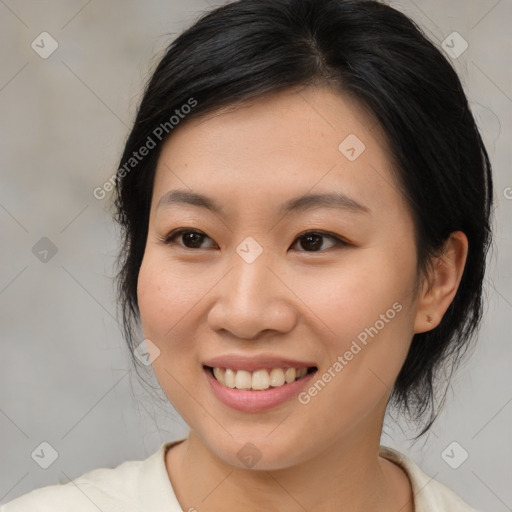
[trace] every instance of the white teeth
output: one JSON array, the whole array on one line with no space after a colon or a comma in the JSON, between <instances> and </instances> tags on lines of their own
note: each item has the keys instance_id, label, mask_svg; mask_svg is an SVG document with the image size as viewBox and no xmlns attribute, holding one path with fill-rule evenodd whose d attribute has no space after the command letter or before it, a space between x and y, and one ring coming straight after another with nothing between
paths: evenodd
<instances>
[{"instance_id":1,"label":"white teeth","mask_svg":"<svg viewBox=\"0 0 512 512\"><path fill-rule=\"evenodd\" d=\"M258 370L252 373L252 378L252 386L251 386L253 390L264 390L270 387L270 379L267 370L263 369L264 370Z\"/></svg>"},{"instance_id":2,"label":"white teeth","mask_svg":"<svg viewBox=\"0 0 512 512\"><path fill-rule=\"evenodd\" d=\"M306 375L307 373L307 368L303 367L303 368L298 369L296 374L297 378L300 378Z\"/></svg>"},{"instance_id":3,"label":"white teeth","mask_svg":"<svg viewBox=\"0 0 512 512\"><path fill-rule=\"evenodd\" d=\"M230 369L226 369L224 375L224 385L230 388L235 388L235 373L234 371Z\"/></svg>"},{"instance_id":4,"label":"white teeth","mask_svg":"<svg viewBox=\"0 0 512 512\"><path fill-rule=\"evenodd\" d=\"M296 372L295 368L287 368L285 372L285 379L287 383L290 383L294 381L296 377Z\"/></svg>"},{"instance_id":5,"label":"white teeth","mask_svg":"<svg viewBox=\"0 0 512 512\"><path fill-rule=\"evenodd\" d=\"M252 384L252 382L251 373L247 371L242 370L238 370L236 374L235 379L235 387L238 389L250 389Z\"/></svg>"},{"instance_id":6,"label":"white teeth","mask_svg":"<svg viewBox=\"0 0 512 512\"><path fill-rule=\"evenodd\" d=\"M298 379L304 377L307 373L307 368L303 367L298 369L292 368L274 368L270 370L262 369L251 372L244 370L225 369L216 367L212 369L216 380L226 387L244 390L265 390L271 387L278 387L293 382Z\"/></svg>"},{"instance_id":7,"label":"white teeth","mask_svg":"<svg viewBox=\"0 0 512 512\"><path fill-rule=\"evenodd\" d=\"M275 387L283 385L285 382L285 378L284 371L280 368L275 368L271 370L270 375L270 385Z\"/></svg>"},{"instance_id":8,"label":"white teeth","mask_svg":"<svg viewBox=\"0 0 512 512\"><path fill-rule=\"evenodd\" d=\"M221 368L214 368L213 371L215 377L220 383L225 385L224 372Z\"/></svg>"}]
</instances>

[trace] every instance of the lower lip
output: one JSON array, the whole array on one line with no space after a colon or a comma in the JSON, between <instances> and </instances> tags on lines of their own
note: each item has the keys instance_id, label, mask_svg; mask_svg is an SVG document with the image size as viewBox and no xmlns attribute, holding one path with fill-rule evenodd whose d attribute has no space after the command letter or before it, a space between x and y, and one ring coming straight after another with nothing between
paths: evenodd
<instances>
[{"instance_id":1,"label":"lower lip","mask_svg":"<svg viewBox=\"0 0 512 512\"><path fill-rule=\"evenodd\" d=\"M250 391L234 389L226 387L216 380L209 369L205 368L203 370L215 396L223 403L229 407L236 410L246 412L262 412L274 408L295 396L302 390L315 374L316 372L308 374L302 378L291 383L265 390Z\"/></svg>"}]
</instances>

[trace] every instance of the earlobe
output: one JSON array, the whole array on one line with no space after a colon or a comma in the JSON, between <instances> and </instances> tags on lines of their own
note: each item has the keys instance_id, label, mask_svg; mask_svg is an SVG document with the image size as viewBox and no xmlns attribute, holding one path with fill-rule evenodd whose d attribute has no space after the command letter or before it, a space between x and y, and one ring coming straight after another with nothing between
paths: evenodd
<instances>
[{"instance_id":1,"label":"earlobe","mask_svg":"<svg viewBox=\"0 0 512 512\"><path fill-rule=\"evenodd\" d=\"M468 249L468 241L466 236L461 230L451 233L444 246L442 253L435 259L434 268L419 297L414 329L415 333L425 332L433 329L440 323L446 311L455 297L464 271Z\"/></svg>"}]
</instances>

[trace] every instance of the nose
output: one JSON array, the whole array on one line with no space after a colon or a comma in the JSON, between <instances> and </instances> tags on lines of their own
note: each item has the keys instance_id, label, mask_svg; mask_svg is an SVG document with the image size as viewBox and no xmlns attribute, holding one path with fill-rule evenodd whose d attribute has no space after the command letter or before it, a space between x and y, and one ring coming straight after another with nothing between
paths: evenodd
<instances>
[{"instance_id":1,"label":"nose","mask_svg":"<svg viewBox=\"0 0 512 512\"><path fill-rule=\"evenodd\" d=\"M264 332L285 333L293 329L297 321L297 313L293 303L293 293L288 287L285 280L278 274L282 273L263 254L251 263L244 261L238 254L234 254L233 261L233 267L217 285L215 289L214 305L210 310L208 316L208 322L211 329L217 332L228 332L234 337L247 340L261 338Z\"/></svg>"}]
</instances>

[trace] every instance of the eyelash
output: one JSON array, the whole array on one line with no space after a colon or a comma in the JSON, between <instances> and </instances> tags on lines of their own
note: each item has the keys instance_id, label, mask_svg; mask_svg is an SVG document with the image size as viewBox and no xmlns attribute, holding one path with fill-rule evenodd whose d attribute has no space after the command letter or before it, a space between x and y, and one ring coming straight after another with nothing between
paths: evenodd
<instances>
[{"instance_id":1,"label":"eyelash","mask_svg":"<svg viewBox=\"0 0 512 512\"><path fill-rule=\"evenodd\" d=\"M306 252L311 253L324 252L331 249L350 246L350 244L338 236L328 232L317 230L310 230L312 231L307 231L300 234L296 237L292 246L296 244L301 239L311 235L315 235L332 240L335 244L334 246L327 249L314 251L309 251L303 250L297 252ZM190 248L177 243L175 241L180 235L194 233L192 234L204 235L204 237L209 238L206 234L199 230L184 228L180 228L175 230L174 230L165 237L160 238L161 242L167 245L179 245L184 249L192 251L204 249L205 248Z\"/></svg>"}]
</instances>

